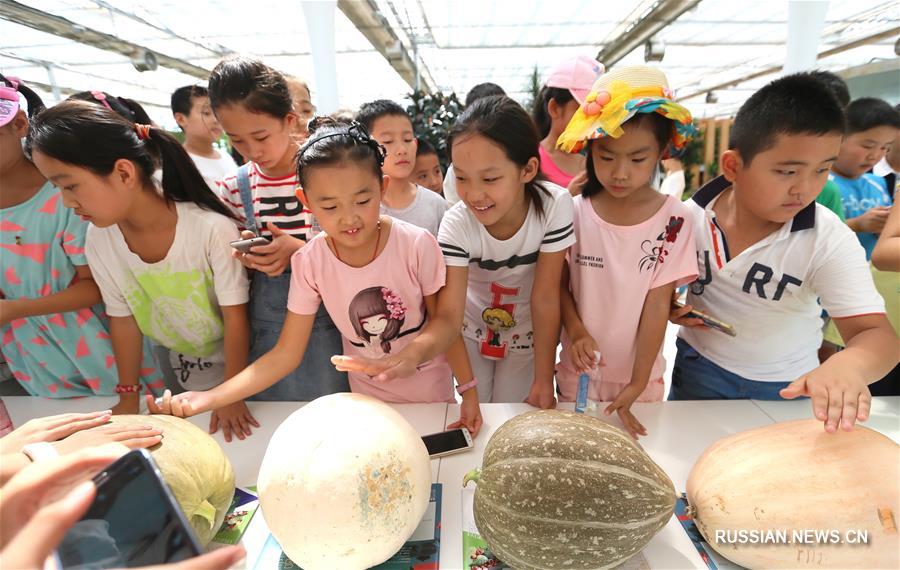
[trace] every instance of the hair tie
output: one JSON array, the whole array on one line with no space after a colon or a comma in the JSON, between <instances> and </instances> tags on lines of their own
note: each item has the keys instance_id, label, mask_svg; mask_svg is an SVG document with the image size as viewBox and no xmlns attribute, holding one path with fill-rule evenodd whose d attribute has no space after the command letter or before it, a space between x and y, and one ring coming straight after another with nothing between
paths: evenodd
<instances>
[{"instance_id":1,"label":"hair tie","mask_svg":"<svg viewBox=\"0 0 900 570\"><path fill-rule=\"evenodd\" d=\"M151 126L143 124L135 123L134 125L134 129L137 135L140 140L148 140L150 137L150 132Z\"/></svg>"},{"instance_id":2,"label":"hair tie","mask_svg":"<svg viewBox=\"0 0 900 570\"><path fill-rule=\"evenodd\" d=\"M108 109L112 111L113 110L109 104L105 95L103 92L94 90L90 92L92 96L95 100L99 102Z\"/></svg>"}]
</instances>

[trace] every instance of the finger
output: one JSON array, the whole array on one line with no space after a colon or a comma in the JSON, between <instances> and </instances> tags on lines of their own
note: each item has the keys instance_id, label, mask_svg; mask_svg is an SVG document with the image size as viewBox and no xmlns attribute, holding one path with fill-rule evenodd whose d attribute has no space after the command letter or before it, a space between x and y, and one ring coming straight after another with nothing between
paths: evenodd
<instances>
[{"instance_id":1,"label":"finger","mask_svg":"<svg viewBox=\"0 0 900 570\"><path fill-rule=\"evenodd\" d=\"M233 417L228 420L228 424L229 428L234 436L241 440L246 439L242 429L238 418Z\"/></svg>"},{"instance_id":2,"label":"finger","mask_svg":"<svg viewBox=\"0 0 900 570\"><path fill-rule=\"evenodd\" d=\"M860 393L857 417L858 421L866 421L869 417L871 405L871 394L867 386L865 390Z\"/></svg>"},{"instance_id":3,"label":"finger","mask_svg":"<svg viewBox=\"0 0 900 570\"><path fill-rule=\"evenodd\" d=\"M447 425L447 430L463 427L464 423L462 419L457 420L457 421Z\"/></svg>"},{"instance_id":4,"label":"finger","mask_svg":"<svg viewBox=\"0 0 900 570\"><path fill-rule=\"evenodd\" d=\"M843 392L838 389L831 390L823 389L827 395L827 418L825 422L825 431L831 433L837 431L839 424L843 407Z\"/></svg>"},{"instance_id":5,"label":"finger","mask_svg":"<svg viewBox=\"0 0 900 570\"><path fill-rule=\"evenodd\" d=\"M248 414L241 414L238 418L240 425L241 429L246 436L252 435L252 431L251 431L248 419Z\"/></svg>"},{"instance_id":6,"label":"finger","mask_svg":"<svg viewBox=\"0 0 900 570\"><path fill-rule=\"evenodd\" d=\"M246 416L249 423L253 426L257 428L261 427L259 423L249 410L246 412Z\"/></svg>"},{"instance_id":7,"label":"finger","mask_svg":"<svg viewBox=\"0 0 900 570\"><path fill-rule=\"evenodd\" d=\"M151 437L155 436L162 435L162 430L149 426L132 427L115 425L103 428L98 428L97 432L100 434L108 435L112 441L122 441L133 438Z\"/></svg>"},{"instance_id":8,"label":"finger","mask_svg":"<svg viewBox=\"0 0 900 570\"><path fill-rule=\"evenodd\" d=\"M61 426L54 429L49 432L47 441L56 441L67 437L80 431L93 428L107 423L112 415L110 410L109 414L97 416L98 417L73 422L67 425Z\"/></svg>"},{"instance_id":9,"label":"finger","mask_svg":"<svg viewBox=\"0 0 900 570\"><path fill-rule=\"evenodd\" d=\"M270 276L276 276L281 274L286 266L285 259L276 259L269 263L262 264L258 263L254 263L253 268Z\"/></svg>"},{"instance_id":10,"label":"finger","mask_svg":"<svg viewBox=\"0 0 900 570\"><path fill-rule=\"evenodd\" d=\"M224 419L221 424L222 433L225 441L229 444L232 440L232 427L230 421Z\"/></svg>"},{"instance_id":11,"label":"finger","mask_svg":"<svg viewBox=\"0 0 900 570\"><path fill-rule=\"evenodd\" d=\"M123 441L120 443L131 449L141 449L153 447L161 442L164 437L160 434L156 435L139 437L137 436Z\"/></svg>"},{"instance_id":12,"label":"finger","mask_svg":"<svg viewBox=\"0 0 900 570\"><path fill-rule=\"evenodd\" d=\"M171 414L180 417L185 417L183 410L183 401L179 398L171 398L170 401Z\"/></svg>"},{"instance_id":13,"label":"finger","mask_svg":"<svg viewBox=\"0 0 900 570\"><path fill-rule=\"evenodd\" d=\"M793 399L806 394L806 376L803 376L794 381L778 392L780 396L785 399ZM816 417L821 420L824 420L824 416L820 416L818 412L815 413Z\"/></svg>"},{"instance_id":14,"label":"finger","mask_svg":"<svg viewBox=\"0 0 900 570\"><path fill-rule=\"evenodd\" d=\"M482 427L483 425L483 417L479 414L475 419L473 424L474 428L474 430L472 433L473 438L475 437Z\"/></svg>"},{"instance_id":15,"label":"finger","mask_svg":"<svg viewBox=\"0 0 900 570\"><path fill-rule=\"evenodd\" d=\"M47 558L62 540L67 531L81 518L91 505L96 493L96 488L92 481L86 481L73 489L63 498L40 509L4 548L4 567L15 568L42 568Z\"/></svg>"},{"instance_id":16,"label":"finger","mask_svg":"<svg viewBox=\"0 0 900 570\"><path fill-rule=\"evenodd\" d=\"M241 237L243 240L250 239L257 237L259 237L253 232L247 229L241 231Z\"/></svg>"},{"instance_id":17,"label":"finger","mask_svg":"<svg viewBox=\"0 0 900 570\"><path fill-rule=\"evenodd\" d=\"M150 394L144 396L147 407L150 414L161 414L162 410L161 406L157 404L157 398Z\"/></svg>"},{"instance_id":18,"label":"finger","mask_svg":"<svg viewBox=\"0 0 900 570\"><path fill-rule=\"evenodd\" d=\"M217 431L219 426L218 413L214 412L210 414L209 434L213 434Z\"/></svg>"},{"instance_id":19,"label":"finger","mask_svg":"<svg viewBox=\"0 0 900 570\"><path fill-rule=\"evenodd\" d=\"M856 421L858 410L858 404L860 393L856 390L851 390L843 393L843 402L840 420L840 428L846 431L851 431Z\"/></svg>"},{"instance_id":20,"label":"finger","mask_svg":"<svg viewBox=\"0 0 900 570\"><path fill-rule=\"evenodd\" d=\"M70 425L76 422L95 420L102 416L108 417L111 416L112 411L107 409L88 413L71 413L61 414L48 419L54 420L47 423L47 429L49 430Z\"/></svg>"}]
</instances>

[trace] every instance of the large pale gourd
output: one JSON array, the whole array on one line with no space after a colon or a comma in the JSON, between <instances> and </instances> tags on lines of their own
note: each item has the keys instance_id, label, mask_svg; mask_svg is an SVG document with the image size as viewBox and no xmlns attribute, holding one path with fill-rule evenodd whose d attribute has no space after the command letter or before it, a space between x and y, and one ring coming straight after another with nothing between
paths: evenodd
<instances>
[{"instance_id":1,"label":"large pale gourd","mask_svg":"<svg viewBox=\"0 0 900 570\"><path fill-rule=\"evenodd\" d=\"M898 568L900 547L896 526L898 511L898 466L900 462L900 447L887 437L865 427L857 426L850 432L825 433L820 421L810 419L779 423L733 435L717 442L707 449L694 466L687 481L687 493L691 512L700 531L712 547L729 560L748 568ZM849 544L857 539L856 530L868 533L868 544ZM806 531L820 531L820 537L807 542ZM845 542L840 544L828 543L837 539Z\"/></svg>"},{"instance_id":2,"label":"large pale gourd","mask_svg":"<svg viewBox=\"0 0 900 570\"><path fill-rule=\"evenodd\" d=\"M162 442L149 449L164 478L203 545L208 544L221 526L234 494L234 473L230 462L219 445L210 435L187 420L167 415L115 415L111 420L113 424L135 427L148 426L159 429L163 432Z\"/></svg>"},{"instance_id":3,"label":"large pale gourd","mask_svg":"<svg viewBox=\"0 0 900 570\"><path fill-rule=\"evenodd\" d=\"M289 558L304 570L361 570L379 564L393 555L412 534L426 510L430 498L431 476L429 456L420 436L401 415L379 400L359 394L341 393L319 398L291 415L278 427L270 441L260 469L258 488L262 513L269 528Z\"/></svg>"},{"instance_id":4,"label":"large pale gourd","mask_svg":"<svg viewBox=\"0 0 900 570\"><path fill-rule=\"evenodd\" d=\"M567 411L541 410L520 415L506 422L496 431L487 444L480 473L472 472L465 480L478 480L474 500L474 515L478 530L496 556L517 570L569 569L576 570L605 568L618 564L639 552L668 521L674 511L675 493L671 480L626 433L594 417Z\"/></svg>"}]
</instances>

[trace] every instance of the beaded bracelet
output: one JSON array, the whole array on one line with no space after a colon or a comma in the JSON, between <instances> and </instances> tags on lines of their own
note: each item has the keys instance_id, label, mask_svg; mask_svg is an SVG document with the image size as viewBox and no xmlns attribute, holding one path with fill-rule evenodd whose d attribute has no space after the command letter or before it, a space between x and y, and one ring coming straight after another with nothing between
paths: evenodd
<instances>
[{"instance_id":1,"label":"beaded bracelet","mask_svg":"<svg viewBox=\"0 0 900 570\"><path fill-rule=\"evenodd\" d=\"M124 385L120 384L115 387L115 391L117 394L130 393L139 393L141 389L140 384L128 385Z\"/></svg>"}]
</instances>

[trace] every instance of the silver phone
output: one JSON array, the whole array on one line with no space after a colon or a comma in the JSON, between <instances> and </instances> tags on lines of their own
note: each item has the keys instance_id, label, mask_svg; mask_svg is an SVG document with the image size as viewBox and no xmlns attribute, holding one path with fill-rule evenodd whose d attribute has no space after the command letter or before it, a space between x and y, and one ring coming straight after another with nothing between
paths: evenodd
<instances>
[{"instance_id":1,"label":"silver phone","mask_svg":"<svg viewBox=\"0 0 900 570\"><path fill-rule=\"evenodd\" d=\"M269 239L264 237L253 237L253 238L232 241L229 245L242 253L250 253L251 248L257 246L267 245L271 243Z\"/></svg>"}]
</instances>

